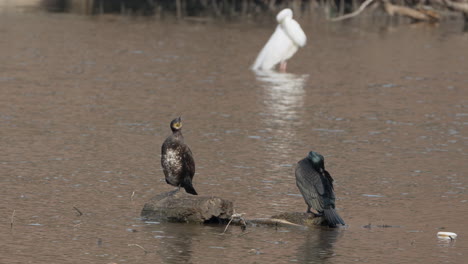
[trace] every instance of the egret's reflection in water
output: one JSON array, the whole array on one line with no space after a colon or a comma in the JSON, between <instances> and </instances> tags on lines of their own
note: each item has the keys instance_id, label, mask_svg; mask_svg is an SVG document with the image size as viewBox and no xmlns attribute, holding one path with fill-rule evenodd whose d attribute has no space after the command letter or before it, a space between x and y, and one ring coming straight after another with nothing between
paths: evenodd
<instances>
[{"instance_id":1,"label":"egret's reflection in water","mask_svg":"<svg viewBox=\"0 0 468 264\"><path fill-rule=\"evenodd\" d=\"M280 73L272 71L256 72L257 80L263 83L265 94L264 100L267 114L270 114L273 118L267 119L271 122L278 124L283 124L287 122L293 121L298 119L304 103L303 99L305 92L304 87L309 75L299 75L288 73Z\"/></svg>"},{"instance_id":2,"label":"egret's reflection in water","mask_svg":"<svg viewBox=\"0 0 468 264\"><path fill-rule=\"evenodd\" d=\"M265 127L271 130L272 135L272 139L267 148L272 148L281 157L282 161L277 160L282 163L289 160L291 143L295 142L296 134L296 130L300 125L300 120L303 113L305 90L304 88L309 75L299 75L288 73L280 73L272 71L265 72L256 72L257 80L261 82L264 89L263 99L264 111L262 120L266 123Z\"/></svg>"}]
</instances>

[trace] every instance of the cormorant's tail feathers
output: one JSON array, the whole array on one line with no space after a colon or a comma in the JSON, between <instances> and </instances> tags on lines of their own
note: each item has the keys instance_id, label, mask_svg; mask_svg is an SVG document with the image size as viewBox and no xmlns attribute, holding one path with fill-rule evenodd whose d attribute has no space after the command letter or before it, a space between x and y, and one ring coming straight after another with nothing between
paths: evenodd
<instances>
[{"instance_id":1,"label":"cormorant's tail feathers","mask_svg":"<svg viewBox=\"0 0 468 264\"><path fill-rule=\"evenodd\" d=\"M188 186L184 186L184 188L186 192L194 195L198 195L198 194L195 189L194 189L192 185Z\"/></svg>"},{"instance_id":2,"label":"cormorant's tail feathers","mask_svg":"<svg viewBox=\"0 0 468 264\"><path fill-rule=\"evenodd\" d=\"M335 209L331 208L329 209L324 209L323 214L327 224L330 227L336 227L338 224L345 225L345 223L341 217L338 214Z\"/></svg>"},{"instance_id":3,"label":"cormorant's tail feathers","mask_svg":"<svg viewBox=\"0 0 468 264\"><path fill-rule=\"evenodd\" d=\"M185 190L188 193L194 195L198 195L198 194L195 190L192 184L192 182L190 178L186 177L182 185L181 185Z\"/></svg>"}]
</instances>

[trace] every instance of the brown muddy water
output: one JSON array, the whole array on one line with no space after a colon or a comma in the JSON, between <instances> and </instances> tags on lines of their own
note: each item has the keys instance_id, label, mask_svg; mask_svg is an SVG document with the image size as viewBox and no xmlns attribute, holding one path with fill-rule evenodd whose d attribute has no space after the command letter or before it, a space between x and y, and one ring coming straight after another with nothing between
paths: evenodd
<instances>
[{"instance_id":1,"label":"brown muddy water","mask_svg":"<svg viewBox=\"0 0 468 264\"><path fill-rule=\"evenodd\" d=\"M330 24L320 20L301 21L310 42L289 63L288 74L255 75L248 68L274 28L274 24L237 23L207 24L162 22L149 19L112 16L90 17L62 14L3 12L0 16L0 146L1 205L0 210L0 263L362 263L462 263L468 256L467 134L468 116L468 34L462 32L462 23L447 21L438 26L416 25L383 26L357 23ZM303 230L259 227L242 230L233 226L223 235L224 226L207 226L146 222L138 218L144 203L156 194L172 190L164 181L159 159L161 142L170 134L169 121L179 115L183 115L185 137L194 154L197 167L194 184L199 194L219 196L234 201L236 210L247 218L266 217L282 212L304 211L306 206L295 185L293 166L312 149L325 155L327 168L334 178L339 212L348 225L344 228ZM460 235L453 241L438 240L437 231L452 231Z\"/></svg>"}]
</instances>

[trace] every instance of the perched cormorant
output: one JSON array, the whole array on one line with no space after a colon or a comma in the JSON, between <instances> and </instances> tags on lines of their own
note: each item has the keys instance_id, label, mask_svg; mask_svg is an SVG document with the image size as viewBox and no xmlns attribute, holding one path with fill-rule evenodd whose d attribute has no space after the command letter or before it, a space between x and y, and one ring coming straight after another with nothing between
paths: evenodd
<instances>
[{"instance_id":1,"label":"perched cormorant","mask_svg":"<svg viewBox=\"0 0 468 264\"><path fill-rule=\"evenodd\" d=\"M195 173L195 165L191 150L184 142L184 139L181 131L182 125L181 118L179 117L171 121L170 126L173 134L164 141L161 151L162 154L161 159L161 163L165 175L165 179L168 184L178 187L183 187L188 194L198 195L192 185L192 180Z\"/></svg>"},{"instance_id":2,"label":"perched cormorant","mask_svg":"<svg viewBox=\"0 0 468 264\"><path fill-rule=\"evenodd\" d=\"M333 184L333 179L329 173L325 170L324 163L324 158L321 154L311 151L307 157L298 162L295 171L296 183L307 205L307 213L312 213L311 208L317 211L317 216L323 216L324 220L323 225L327 225L331 227L336 227L337 224L345 225L345 223L335 210L335 198Z\"/></svg>"}]
</instances>

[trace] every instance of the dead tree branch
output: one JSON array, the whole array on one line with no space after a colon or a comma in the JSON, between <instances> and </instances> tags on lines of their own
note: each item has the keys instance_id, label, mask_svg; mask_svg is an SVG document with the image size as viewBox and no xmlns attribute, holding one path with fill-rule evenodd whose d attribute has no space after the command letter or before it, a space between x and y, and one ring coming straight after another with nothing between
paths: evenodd
<instances>
[{"instance_id":1,"label":"dead tree branch","mask_svg":"<svg viewBox=\"0 0 468 264\"><path fill-rule=\"evenodd\" d=\"M334 22L343 20L351 18L360 14L367 6L371 4L374 0L366 0L366 1L362 3L360 7L355 11L351 13L338 17L330 19L330 21L332 21Z\"/></svg>"},{"instance_id":2,"label":"dead tree branch","mask_svg":"<svg viewBox=\"0 0 468 264\"><path fill-rule=\"evenodd\" d=\"M391 4L388 0L383 0L384 6L384 8L387 14L391 16L396 15L404 16L416 21L435 21L439 20L439 18L437 14L432 14L424 12L419 11L408 7L396 5Z\"/></svg>"},{"instance_id":3,"label":"dead tree branch","mask_svg":"<svg viewBox=\"0 0 468 264\"><path fill-rule=\"evenodd\" d=\"M450 0L443 0L444 3L448 8L453 10L456 11L462 12L464 16L466 22L468 23L468 2L454 2Z\"/></svg>"}]
</instances>

